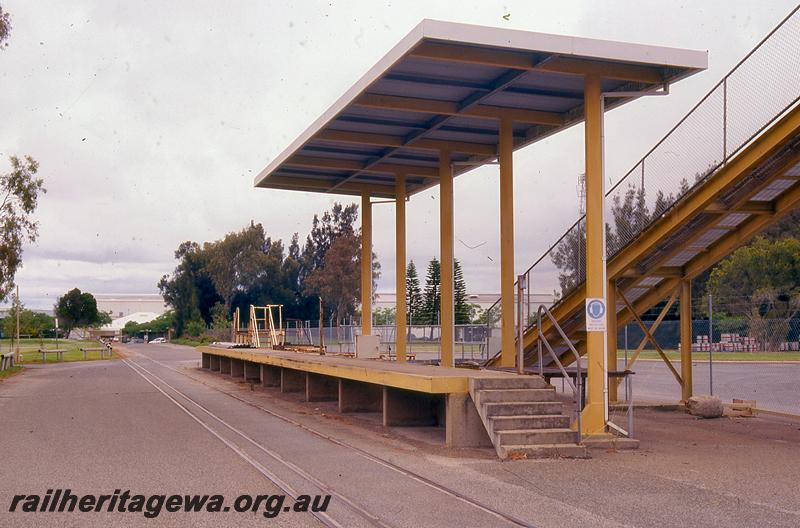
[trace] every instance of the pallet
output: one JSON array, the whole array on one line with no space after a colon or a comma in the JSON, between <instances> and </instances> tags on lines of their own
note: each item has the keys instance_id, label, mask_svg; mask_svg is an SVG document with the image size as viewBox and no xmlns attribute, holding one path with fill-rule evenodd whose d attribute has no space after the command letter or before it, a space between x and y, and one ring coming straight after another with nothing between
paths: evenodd
<instances>
[{"instance_id":1,"label":"pallet","mask_svg":"<svg viewBox=\"0 0 800 528\"><path fill-rule=\"evenodd\" d=\"M756 400L733 399L733 401L728 410L728 415L736 417L753 417L757 414L755 410L757 406Z\"/></svg>"}]
</instances>

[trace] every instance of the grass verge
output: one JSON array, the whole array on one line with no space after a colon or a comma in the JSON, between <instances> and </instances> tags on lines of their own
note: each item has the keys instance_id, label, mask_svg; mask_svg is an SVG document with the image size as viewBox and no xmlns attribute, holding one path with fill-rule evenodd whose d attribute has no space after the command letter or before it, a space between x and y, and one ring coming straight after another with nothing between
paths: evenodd
<instances>
[{"instance_id":1,"label":"grass verge","mask_svg":"<svg viewBox=\"0 0 800 528\"><path fill-rule=\"evenodd\" d=\"M3 370L0 371L0 380L5 379L19 373L23 370L23 367L19 366L15 366L10 368Z\"/></svg>"},{"instance_id":2,"label":"grass verge","mask_svg":"<svg viewBox=\"0 0 800 528\"><path fill-rule=\"evenodd\" d=\"M84 361L84 354L79 348L98 348L104 346L97 341L91 340L71 340L59 339L56 343L56 339L20 339L20 351L22 355L22 363L42 364L42 355L37 351L40 349L60 349L65 350L63 357L63 362ZM0 350L12 350L13 346L11 340L3 338L0 342ZM96 360L101 359L99 350L87 353L87 360ZM57 363L58 359L56 354L46 354L46 363ZM117 357L115 353L112 357Z\"/></svg>"}]
</instances>

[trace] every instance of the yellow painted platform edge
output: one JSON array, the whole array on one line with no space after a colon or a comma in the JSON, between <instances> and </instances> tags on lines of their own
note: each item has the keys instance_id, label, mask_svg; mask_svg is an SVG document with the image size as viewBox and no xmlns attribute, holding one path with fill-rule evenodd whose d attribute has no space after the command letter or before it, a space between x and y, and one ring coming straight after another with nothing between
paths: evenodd
<instances>
[{"instance_id":1,"label":"yellow painted platform edge","mask_svg":"<svg viewBox=\"0 0 800 528\"><path fill-rule=\"evenodd\" d=\"M403 372L392 372L368 369L360 366L330 365L290 359L251 352L247 349L226 349L210 347L197 347L199 351L203 353L244 360L259 364L263 364L368 383L402 389L435 394L468 393L469 377L451 376L434 377Z\"/></svg>"}]
</instances>

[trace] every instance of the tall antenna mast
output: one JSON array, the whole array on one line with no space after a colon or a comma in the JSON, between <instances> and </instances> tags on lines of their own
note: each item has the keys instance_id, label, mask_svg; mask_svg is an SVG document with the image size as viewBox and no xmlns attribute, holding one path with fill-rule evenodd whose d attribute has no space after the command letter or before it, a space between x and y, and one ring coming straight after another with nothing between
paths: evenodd
<instances>
[{"instance_id":1,"label":"tall antenna mast","mask_svg":"<svg viewBox=\"0 0 800 528\"><path fill-rule=\"evenodd\" d=\"M586 191L585 182L586 177L585 173L579 173L578 175L576 189L577 190L579 219L578 228L578 235L576 253L577 260L575 269L576 283L577 285L585 278L583 274L584 270L584 267L582 259L582 251L583 231L581 219L585 214L586 210Z\"/></svg>"},{"instance_id":2,"label":"tall antenna mast","mask_svg":"<svg viewBox=\"0 0 800 528\"><path fill-rule=\"evenodd\" d=\"M579 173L578 175L576 188L577 192L578 200L578 211L580 215L585 214L586 199L585 180L585 173Z\"/></svg>"}]
</instances>

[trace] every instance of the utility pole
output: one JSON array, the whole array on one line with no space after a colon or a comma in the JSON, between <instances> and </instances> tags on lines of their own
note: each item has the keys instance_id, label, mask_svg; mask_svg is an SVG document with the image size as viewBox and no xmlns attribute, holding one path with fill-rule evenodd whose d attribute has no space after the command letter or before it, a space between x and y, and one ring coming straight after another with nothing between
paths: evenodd
<instances>
[{"instance_id":1,"label":"utility pole","mask_svg":"<svg viewBox=\"0 0 800 528\"><path fill-rule=\"evenodd\" d=\"M319 345L320 355L323 355L325 353L324 338L324 318L323 301L322 297L319 297Z\"/></svg>"},{"instance_id":2,"label":"utility pole","mask_svg":"<svg viewBox=\"0 0 800 528\"><path fill-rule=\"evenodd\" d=\"M709 320L709 392L713 397L713 304L712 295L709 291L708 298Z\"/></svg>"},{"instance_id":3,"label":"utility pole","mask_svg":"<svg viewBox=\"0 0 800 528\"><path fill-rule=\"evenodd\" d=\"M15 309L16 313L16 344L15 355L18 362L21 362L21 356L19 343L20 337L20 307L19 288L17 284L16 289L16 305Z\"/></svg>"}]
</instances>

